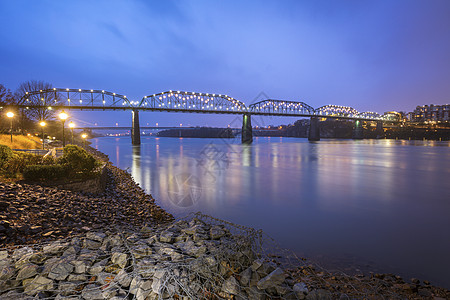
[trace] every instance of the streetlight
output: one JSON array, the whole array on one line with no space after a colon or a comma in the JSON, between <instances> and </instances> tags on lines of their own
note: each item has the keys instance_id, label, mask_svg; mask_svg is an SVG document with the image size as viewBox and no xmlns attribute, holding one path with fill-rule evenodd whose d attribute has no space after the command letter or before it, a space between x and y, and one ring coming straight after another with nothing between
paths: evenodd
<instances>
[{"instance_id":1,"label":"streetlight","mask_svg":"<svg viewBox=\"0 0 450 300\"><path fill-rule=\"evenodd\" d=\"M83 147L86 148L85 146L87 135L88 134L84 133L80 136L83 138Z\"/></svg>"},{"instance_id":2,"label":"streetlight","mask_svg":"<svg viewBox=\"0 0 450 300\"><path fill-rule=\"evenodd\" d=\"M74 136L73 132L75 125L72 121L68 124L71 130L71 134L72 142L70 143L74 144Z\"/></svg>"},{"instance_id":3,"label":"streetlight","mask_svg":"<svg viewBox=\"0 0 450 300\"><path fill-rule=\"evenodd\" d=\"M47 124L43 121L42 121L39 123L42 129L42 148L44 151L45 147L44 147L45 145L44 132L44 128L46 125Z\"/></svg>"},{"instance_id":4,"label":"streetlight","mask_svg":"<svg viewBox=\"0 0 450 300\"><path fill-rule=\"evenodd\" d=\"M59 114L59 118L62 120L62 124L63 138L63 147L65 147L65 140L64 125L65 121L68 117L68 114L63 111Z\"/></svg>"},{"instance_id":5,"label":"streetlight","mask_svg":"<svg viewBox=\"0 0 450 300\"><path fill-rule=\"evenodd\" d=\"M12 112L7 112L7 114L6 114L9 119L10 117L10 127L11 141L11 145L13 142L13 120L12 118L14 117L14 113Z\"/></svg>"}]
</instances>

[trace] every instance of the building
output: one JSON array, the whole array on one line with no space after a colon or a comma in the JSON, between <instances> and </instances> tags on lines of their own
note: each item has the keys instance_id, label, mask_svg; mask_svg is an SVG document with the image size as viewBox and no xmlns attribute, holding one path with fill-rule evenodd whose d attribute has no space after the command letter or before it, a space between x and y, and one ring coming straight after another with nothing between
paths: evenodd
<instances>
[{"instance_id":1,"label":"building","mask_svg":"<svg viewBox=\"0 0 450 300\"><path fill-rule=\"evenodd\" d=\"M429 105L417 106L413 112L411 116L411 121L417 122L421 122L438 121L436 122L450 121L450 104L442 105L435 105L431 104Z\"/></svg>"}]
</instances>

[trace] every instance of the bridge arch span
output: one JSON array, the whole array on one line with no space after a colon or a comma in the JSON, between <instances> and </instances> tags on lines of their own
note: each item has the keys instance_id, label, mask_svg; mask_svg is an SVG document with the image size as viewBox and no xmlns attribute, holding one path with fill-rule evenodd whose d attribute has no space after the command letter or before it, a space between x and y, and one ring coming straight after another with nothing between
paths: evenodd
<instances>
[{"instance_id":1,"label":"bridge arch span","mask_svg":"<svg viewBox=\"0 0 450 300\"><path fill-rule=\"evenodd\" d=\"M205 93L181 91L173 91L168 91L150 95L144 97L139 104L139 108L162 110L196 112L200 111L211 112L225 112L223 113L232 112L246 112L247 108L244 103L234 98L227 95L211 93Z\"/></svg>"},{"instance_id":2,"label":"bridge arch span","mask_svg":"<svg viewBox=\"0 0 450 300\"><path fill-rule=\"evenodd\" d=\"M314 108L303 102L296 101L284 100L266 99L249 105L249 112L273 114L277 114L290 115L288 114L297 115L314 115Z\"/></svg>"}]
</instances>

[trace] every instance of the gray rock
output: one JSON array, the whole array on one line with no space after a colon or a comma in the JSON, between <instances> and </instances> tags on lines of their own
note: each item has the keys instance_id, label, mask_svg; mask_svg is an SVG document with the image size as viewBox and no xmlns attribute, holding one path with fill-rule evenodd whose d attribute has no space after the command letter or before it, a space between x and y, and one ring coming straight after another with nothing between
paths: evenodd
<instances>
[{"instance_id":1,"label":"gray rock","mask_svg":"<svg viewBox=\"0 0 450 300\"><path fill-rule=\"evenodd\" d=\"M240 292L240 287L238 281L232 276L223 282L222 287L222 291L229 294L236 295Z\"/></svg>"},{"instance_id":2,"label":"gray rock","mask_svg":"<svg viewBox=\"0 0 450 300\"><path fill-rule=\"evenodd\" d=\"M62 261L53 267L48 275L49 278L56 280L65 280L68 276L69 274L73 272L74 268L74 266L66 261Z\"/></svg>"},{"instance_id":3,"label":"gray rock","mask_svg":"<svg viewBox=\"0 0 450 300\"><path fill-rule=\"evenodd\" d=\"M152 281L150 280L146 280L148 281L142 281L141 284L140 284L136 294L136 298L139 300L144 300L151 294L152 290Z\"/></svg>"},{"instance_id":4,"label":"gray rock","mask_svg":"<svg viewBox=\"0 0 450 300\"><path fill-rule=\"evenodd\" d=\"M54 242L43 247L43 253L46 255L53 255L58 254L63 252L64 250L68 245L67 243L62 244L59 242Z\"/></svg>"},{"instance_id":5,"label":"gray rock","mask_svg":"<svg viewBox=\"0 0 450 300\"><path fill-rule=\"evenodd\" d=\"M77 282L79 281L84 282L88 280L87 276L83 274L70 274L67 279L67 281L73 282Z\"/></svg>"},{"instance_id":6,"label":"gray rock","mask_svg":"<svg viewBox=\"0 0 450 300\"><path fill-rule=\"evenodd\" d=\"M129 287L132 280L132 277L124 270L120 270L118 274L116 276L114 280L116 282L121 286L127 288L125 287Z\"/></svg>"},{"instance_id":7,"label":"gray rock","mask_svg":"<svg viewBox=\"0 0 450 300\"><path fill-rule=\"evenodd\" d=\"M6 260L8 257L8 251L0 251L0 261Z\"/></svg>"},{"instance_id":8,"label":"gray rock","mask_svg":"<svg viewBox=\"0 0 450 300\"><path fill-rule=\"evenodd\" d=\"M240 281L241 285L245 286L249 286L251 277L252 275L252 271L251 266L240 273Z\"/></svg>"},{"instance_id":9,"label":"gray rock","mask_svg":"<svg viewBox=\"0 0 450 300\"><path fill-rule=\"evenodd\" d=\"M136 295L139 288L143 280L137 277L133 277L133 278L130 284L129 292L132 294Z\"/></svg>"},{"instance_id":10,"label":"gray rock","mask_svg":"<svg viewBox=\"0 0 450 300\"><path fill-rule=\"evenodd\" d=\"M103 271L108 262L108 258L105 259L100 261L96 263L91 267L89 269L89 274L93 275L97 275L99 273Z\"/></svg>"},{"instance_id":11,"label":"gray rock","mask_svg":"<svg viewBox=\"0 0 450 300\"><path fill-rule=\"evenodd\" d=\"M101 242L103 241L103 239L107 236L104 233L100 232L89 232L86 234L86 238L90 240Z\"/></svg>"},{"instance_id":12,"label":"gray rock","mask_svg":"<svg viewBox=\"0 0 450 300\"><path fill-rule=\"evenodd\" d=\"M262 265L264 262L264 260L262 259L258 259L254 261L253 262L251 268L253 272L257 271Z\"/></svg>"},{"instance_id":13,"label":"gray rock","mask_svg":"<svg viewBox=\"0 0 450 300\"><path fill-rule=\"evenodd\" d=\"M38 266L34 264L27 264L21 267L23 268L19 271L16 279L19 280L30 278L38 274Z\"/></svg>"},{"instance_id":14,"label":"gray rock","mask_svg":"<svg viewBox=\"0 0 450 300\"><path fill-rule=\"evenodd\" d=\"M277 268L268 275L260 280L257 284L258 289L263 290L264 290L268 288L274 287L277 285L279 285L284 281L287 276L284 271L280 268Z\"/></svg>"},{"instance_id":15,"label":"gray rock","mask_svg":"<svg viewBox=\"0 0 450 300\"><path fill-rule=\"evenodd\" d=\"M24 248L19 248L15 250L14 251L11 257L14 260L16 260L23 257L24 256L28 254L32 254L34 252L32 248L28 247L22 247Z\"/></svg>"},{"instance_id":16,"label":"gray rock","mask_svg":"<svg viewBox=\"0 0 450 300\"><path fill-rule=\"evenodd\" d=\"M251 300L264 300L266 299L266 295L263 291L259 290L256 286L252 286L254 287L247 288L246 291L248 295L248 299Z\"/></svg>"},{"instance_id":17,"label":"gray rock","mask_svg":"<svg viewBox=\"0 0 450 300\"><path fill-rule=\"evenodd\" d=\"M60 281L58 287L58 291L61 295L66 296L73 294L75 292L76 292L75 290L79 284L81 282L74 282Z\"/></svg>"},{"instance_id":18,"label":"gray rock","mask_svg":"<svg viewBox=\"0 0 450 300\"><path fill-rule=\"evenodd\" d=\"M100 300L104 299L100 287L94 284L90 284L86 286L85 286L83 290L82 291L82 295L83 299L90 300Z\"/></svg>"},{"instance_id":19,"label":"gray rock","mask_svg":"<svg viewBox=\"0 0 450 300\"><path fill-rule=\"evenodd\" d=\"M85 248L95 250L99 249L102 245L102 243L101 242L88 239L84 239L83 244L83 248Z\"/></svg>"},{"instance_id":20,"label":"gray rock","mask_svg":"<svg viewBox=\"0 0 450 300\"><path fill-rule=\"evenodd\" d=\"M77 255L80 250L81 249L77 246L71 246L67 248L62 255L64 257L70 256Z\"/></svg>"},{"instance_id":21,"label":"gray rock","mask_svg":"<svg viewBox=\"0 0 450 300\"><path fill-rule=\"evenodd\" d=\"M49 291L54 289L54 284L53 280L50 279L42 276L36 276L35 278L27 279L23 280L24 292L28 295L35 295L42 291Z\"/></svg>"},{"instance_id":22,"label":"gray rock","mask_svg":"<svg viewBox=\"0 0 450 300\"><path fill-rule=\"evenodd\" d=\"M166 230L166 231L161 232L159 240L161 241L159 242L172 243L174 242L175 233L174 233L171 231Z\"/></svg>"},{"instance_id":23,"label":"gray rock","mask_svg":"<svg viewBox=\"0 0 450 300\"><path fill-rule=\"evenodd\" d=\"M307 294L309 292L307 287L305 283L301 282L299 283L294 284L293 289L293 291L297 294Z\"/></svg>"},{"instance_id":24,"label":"gray rock","mask_svg":"<svg viewBox=\"0 0 450 300\"><path fill-rule=\"evenodd\" d=\"M89 268L92 264L90 261L82 261L76 260L78 261L72 261L71 263L74 267L74 272L80 274L86 273Z\"/></svg>"},{"instance_id":25,"label":"gray rock","mask_svg":"<svg viewBox=\"0 0 450 300\"><path fill-rule=\"evenodd\" d=\"M145 244L138 244L133 250L133 254L137 259L151 255L153 251L152 252L152 248Z\"/></svg>"},{"instance_id":26,"label":"gray rock","mask_svg":"<svg viewBox=\"0 0 450 300\"><path fill-rule=\"evenodd\" d=\"M124 268L125 267L127 263L128 255L125 253L116 252L112 254L111 259L113 263L118 265L120 268Z\"/></svg>"},{"instance_id":27,"label":"gray rock","mask_svg":"<svg viewBox=\"0 0 450 300\"><path fill-rule=\"evenodd\" d=\"M115 279L115 275L111 273L101 272L98 274L97 275L97 281L102 285L106 285L113 281Z\"/></svg>"},{"instance_id":28,"label":"gray rock","mask_svg":"<svg viewBox=\"0 0 450 300\"><path fill-rule=\"evenodd\" d=\"M61 259L57 257L53 257L49 259L48 259L44 262L42 274L44 275L48 275L53 267L60 262Z\"/></svg>"},{"instance_id":29,"label":"gray rock","mask_svg":"<svg viewBox=\"0 0 450 300\"><path fill-rule=\"evenodd\" d=\"M211 239L216 240L216 239L220 239L221 237L225 236L226 232L224 231L222 227L218 226L212 226L210 230L210 235Z\"/></svg>"},{"instance_id":30,"label":"gray rock","mask_svg":"<svg viewBox=\"0 0 450 300\"><path fill-rule=\"evenodd\" d=\"M0 298L2 300L33 300L36 298L27 295L23 293L20 293L16 291L10 291L6 293L1 295Z\"/></svg>"},{"instance_id":31,"label":"gray rock","mask_svg":"<svg viewBox=\"0 0 450 300\"><path fill-rule=\"evenodd\" d=\"M11 279L15 273L15 269L13 267L6 265L0 267L0 281L7 280Z\"/></svg>"}]
</instances>

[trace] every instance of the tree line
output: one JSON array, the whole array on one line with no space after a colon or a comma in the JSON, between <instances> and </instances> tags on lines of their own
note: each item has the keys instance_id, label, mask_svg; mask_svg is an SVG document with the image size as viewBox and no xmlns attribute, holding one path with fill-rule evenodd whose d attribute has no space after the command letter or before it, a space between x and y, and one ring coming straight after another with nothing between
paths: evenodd
<instances>
[{"instance_id":1,"label":"tree line","mask_svg":"<svg viewBox=\"0 0 450 300\"><path fill-rule=\"evenodd\" d=\"M51 105L53 105L60 100L55 98L54 93L45 93L41 99L38 95L30 95L26 97L23 96L28 92L42 90L53 89L52 84L43 81L31 80L20 84L17 89L13 92L0 83L0 100L1 116L0 121L3 126L10 121L4 119L7 111L13 111L15 115L14 123L18 124L17 129L21 131L28 129L36 128L36 124L41 121L45 121L48 122L53 120L55 116L55 111L49 110L44 107ZM19 105L41 105L43 108L23 109L18 110L15 106Z\"/></svg>"}]
</instances>

